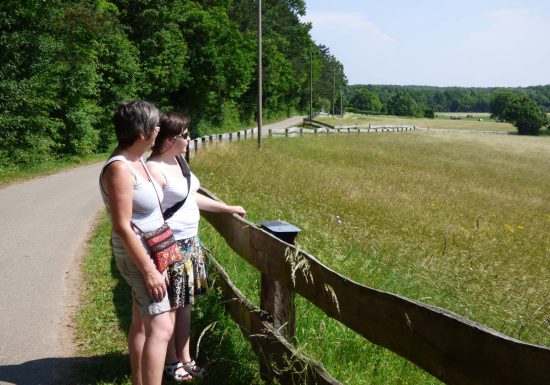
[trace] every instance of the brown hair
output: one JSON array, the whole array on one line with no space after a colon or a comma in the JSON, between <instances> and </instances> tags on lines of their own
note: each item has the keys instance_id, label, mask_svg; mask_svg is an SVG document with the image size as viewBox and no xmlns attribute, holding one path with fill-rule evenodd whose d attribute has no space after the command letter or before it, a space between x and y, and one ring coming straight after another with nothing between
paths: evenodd
<instances>
[{"instance_id":1,"label":"brown hair","mask_svg":"<svg viewBox=\"0 0 550 385\"><path fill-rule=\"evenodd\" d=\"M113 116L113 121L119 149L131 146L141 134L145 134L148 138L159 121L159 111L152 103L145 101L137 101L133 102L123 102L119 104Z\"/></svg>"},{"instance_id":2,"label":"brown hair","mask_svg":"<svg viewBox=\"0 0 550 385\"><path fill-rule=\"evenodd\" d=\"M164 142L167 138L174 137L181 134L188 126L190 121L189 117L181 113L177 112L167 112L161 114L160 121L160 130L158 134L152 147L152 154L159 154L161 149Z\"/></svg>"}]
</instances>

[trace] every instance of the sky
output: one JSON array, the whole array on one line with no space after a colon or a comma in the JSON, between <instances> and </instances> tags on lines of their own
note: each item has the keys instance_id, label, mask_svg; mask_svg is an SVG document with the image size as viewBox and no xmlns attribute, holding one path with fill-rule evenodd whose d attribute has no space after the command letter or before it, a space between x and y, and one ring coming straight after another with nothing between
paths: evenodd
<instances>
[{"instance_id":1,"label":"sky","mask_svg":"<svg viewBox=\"0 0 550 385\"><path fill-rule=\"evenodd\" d=\"M520 87L550 84L550 0L311 0L306 0L306 15L301 19L312 24L311 34L315 42L329 47L331 52L343 65L349 84L380 84L479 87Z\"/></svg>"}]
</instances>

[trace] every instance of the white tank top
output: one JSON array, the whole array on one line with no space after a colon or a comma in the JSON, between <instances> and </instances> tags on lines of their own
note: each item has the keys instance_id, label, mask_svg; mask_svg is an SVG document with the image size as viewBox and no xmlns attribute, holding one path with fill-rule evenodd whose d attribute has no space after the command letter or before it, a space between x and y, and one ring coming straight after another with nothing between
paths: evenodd
<instances>
[{"instance_id":1,"label":"white tank top","mask_svg":"<svg viewBox=\"0 0 550 385\"><path fill-rule=\"evenodd\" d=\"M200 218L200 214L196 199L196 195L200 185L198 178L191 172L191 186L189 190L189 194L183 206L170 218L167 221L174 234L176 240L190 238L196 236L198 232L198 226ZM166 183L163 189L163 194L164 198L161 203L163 212L185 198L188 190L187 181L184 177L178 178L173 176L166 171L166 164L162 162L157 162L150 159L148 162L154 163L166 179Z\"/></svg>"},{"instance_id":2,"label":"white tank top","mask_svg":"<svg viewBox=\"0 0 550 385\"><path fill-rule=\"evenodd\" d=\"M100 178L100 188L102 197L107 211L109 215L111 214L108 199L108 195L103 186L101 178L106 167L114 161L123 161L128 167L134 179L134 186L132 198L132 215L131 219L141 230L145 232L154 230L160 227L164 222L159 205L159 198L162 202L163 196L162 190L156 181L143 178L133 167L124 156L118 155L107 160L101 171ZM112 237L113 251L116 256L123 256L126 252L122 241L114 231ZM147 171L145 164L141 161Z\"/></svg>"}]
</instances>

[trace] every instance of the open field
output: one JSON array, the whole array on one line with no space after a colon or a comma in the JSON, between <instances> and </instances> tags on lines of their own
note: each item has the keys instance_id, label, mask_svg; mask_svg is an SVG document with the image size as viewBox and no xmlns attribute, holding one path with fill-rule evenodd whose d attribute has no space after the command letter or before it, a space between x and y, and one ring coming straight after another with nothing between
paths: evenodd
<instances>
[{"instance_id":1,"label":"open field","mask_svg":"<svg viewBox=\"0 0 550 385\"><path fill-rule=\"evenodd\" d=\"M465 117L468 113L441 113L437 113L437 119L406 117L402 117L383 115L362 115L350 113L346 113L343 119L338 117L329 117L319 116L314 119L338 126L359 124L357 125L403 125L444 129L463 130L492 131L517 132L516 128L512 125L508 123L497 122L493 120L488 120L488 114L483 114L481 123L478 118L472 118L457 120L451 120L449 116L454 115L461 116L461 114Z\"/></svg>"},{"instance_id":2,"label":"open field","mask_svg":"<svg viewBox=\"0 0 550 385\"><path fill-rule=\"evenodd\" d=\"M550 165L550 139L513 136L464 136L417 132L395 135L333 135L302 139L270 139L259 153L254 142L239 143L200 153L191 163L203 184L225 201L239 203L246 207L251 220L282 219L302 228L296 243L330 267L366 285L446 308L516 338L535 344L550 346L550 303L547 297L550 287L550 205L547 199L550 183L545 171ZM371 345L299 300L297 312L298 346L307 354L323 362L329 371L345 384L413 384L438 382L412 365L381 348ZM232 278L250 299L257 302L259 275L225 248L208 226L203 226L203 238L227 268Z\"/></svg>"}]
</instances>

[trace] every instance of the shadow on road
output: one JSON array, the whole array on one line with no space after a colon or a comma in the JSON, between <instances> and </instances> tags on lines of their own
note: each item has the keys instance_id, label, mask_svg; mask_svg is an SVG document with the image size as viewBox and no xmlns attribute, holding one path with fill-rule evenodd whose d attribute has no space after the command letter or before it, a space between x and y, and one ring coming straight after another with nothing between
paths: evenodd
<instances>
[{"instance_id":1,"label":"shadow on road","mask_svg":"<svg viewBox=\"0 0 550 385\"><path fill-rule=\"evenodd\" d=\"M130 373L128 354L117 353L99 356L89 357L68 357L46 358L29 361L15 365L8 365L0 366L0 383L20 385L79 385L101 383L110 383L115 384L122 383L127 375Z\"/></svg>"}]
</instances>

